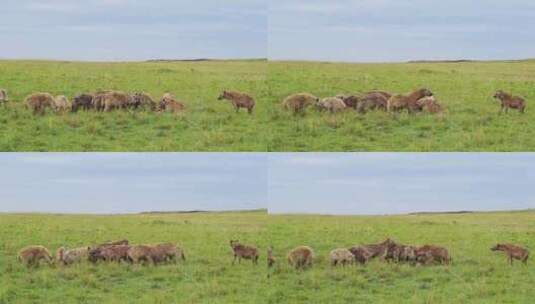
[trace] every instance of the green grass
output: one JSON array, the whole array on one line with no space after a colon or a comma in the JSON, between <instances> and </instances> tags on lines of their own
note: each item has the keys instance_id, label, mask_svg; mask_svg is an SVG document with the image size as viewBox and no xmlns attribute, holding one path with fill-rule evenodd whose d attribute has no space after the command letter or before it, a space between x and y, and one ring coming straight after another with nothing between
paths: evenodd
<instances>
[{"instance_id":1,"label":"green grass","mask_svg":"<svg viewBox=\"0 0 535 304\"><path fill-rule=\"evenodd\" d=\"M497 242L512 242L535 249L535 212L518 212L389 216L351 216L267 215L265 211L247 212L124 215L112 216L70 215L34 215L0 214L0 303L318 303L531 303L535 293L532 288L535 281L535 261L530 260L527 267L520 264L509 266L503 254L492 252L488 249ZM88 263L66 267L44 265L36 269L26 269L15 260L18 249L31 244L41 244L53 250L60 246L81 246L118 238L129 238L132 243L177 242L185 249L188 261L175 265L145 266L122 264L101 264L94 266ZM335 248L382 241L386 236L407 244L419 245L429 243L448 247L454 263L449 266L418 267L374 261L366 266L330 267L327 260L328 252ZM235 238L262 248L259 266L253 266L247 261L232 267L232 253L227 241ZM309 270L297 271L287 265L286 252L299 245L308 245L314 248L317 257L314 266ZM266 272L265 261L265 247L273 245L278 264Z\"/></svg>"},{"instance_id":2,"label":"green grass","mask_svg":"<svg viewBox=\"0 0 535 304\"><path fill-rule=\"evenodd\" d=\"M265 101L267 91L265 79L268 62L260 60L244 61L165 62L113 63L92 63L29 61L0 61L0 87L8 90L11 102L6 106L0 108L0 151L265 151L270 139L270 130L266 128L269 110ZM33 116L22 103L25 96L38 91L49 92L54 95L64 94L70 98L80 93L97 91L104 89L112 89L130 92L145 91L158 100L166 92L173 92L178 99L184 101L188 108L185 114L176 116L170 113L161 114L149 112L118 112L108 113L85 112L57 115L51 112L44 116ZM234 89L248 92L256 98L257 104L254 114L250 116L242 109L241 113L235 114L230 103L216 100L222 89Z\"/></svg>"},{"instance_id":3,"label":"green grass","mask_svg":"<svg viewBox=\"0 0 535 304\"><path fill-rule=\"evenodd\" d=\"M305 62L270 62L268 75L269 101L274 107L270 120L274 136L269 146L269 151L529 151L535 150L535 60L514 62L417 63L376 64L319 63ZM361 115L354 112L331 115L309 109L304 117L292 115L281 109L280 104L284 97L297 92L309 92L320 97L333 96L340 93L356 93L374 89L382 89L395 93L405 93L420 87L426 87L432 90L437 98L447 109L447 114L437 116L422 114L411 116L404 114L395 116L380 112ZM527 113L523 115L513 112L506 115L498 115L499 105L492 97L499 88L527 98Z\"/></svg>"},{"instance_id":4,"label":"green grass","mask_svg":"<svg viewBox=\"0 0 535 304\"><path fill-rule=\"evenodd\" d=\"M28 215L0 214L0 303L263 303L267 295L266 270L264 260L257 266L252 266L250 260L232 266L232 252L228 242L231 238L258 245L265 260L265 249L268 244L265 224L267 217L266 211L247 212L105 216L75 215ZM133 243L176 242L185 249L187 261L172 265L146 266L122 264L100 264L95 266L87 263L66 267L51 267L44 265L36 269L27 269L16 261L16 253L23 247L33 244L41 244L54 251L60 246L72 247L98 243L106 240L127 238Z\"/></svg>"},{"instance_id":5,"label":"green grass","mask_svg":"<svg viewBox=\"0 0 535 304\"><path fill-rule=\"evenodd\" d=\"M0 109L0 151L535 151L535 110L531 110L535 97L535 61L500 62L365 64L252 61L100 63L53 62L41 61L0 61L0 87L8 89L13 102ZM395 115L379 112L360 115L352 111L334 115L309 110L304 117L295 116L281 109L280 104L283 98L293 93L306 91L321 97L332 96L339 93L355 93L375 89L382 89L397 93L404 93L423 86L430 88L448 111L443 115ZM145 91L158 98L167 90L186 102L189 109L184 115L162 114L147 112L82 113L57 115L50 113L42 117L34 117L21 103L24 97L32 92L47 91L53 94L65 94L70 98L79 93L96 91L102 89L114 89L128 91ZM257 109L252 117L243 112L236 115L230 104L215 100L222 89L236 89L251 93L257 99ZM527 97L527 113L523 115L513 111L507 115L498 115L499 105L491 96L498 89L502 89Z\"/></svg>"},{"instance_id":6,"label":"green grass","mask_svg":"<svg viewBox=\"0 0 535 304\"><path fill-rule=\"evenodd\" d=\"M280 262L277 268L271 271L268 303L532 303L535 293L533 286L535 279L535 261L531 258L527 267L520 264L508 266L505 255L488 250L497 242L510 242L524 245L531 249L535 248L535 212L514 212L510 213L494 213L443 215L367 216L288 216L280 215L270 216L268 231L277 256ZM407 244L420 245L427 243L445 246L449 249L454 264L448 266L415 267L407 265L390 264L373 261L370 265L333 268L328 265L328 252L335 248L382 241L388 237ZM287 252L297 245L309 245L316 251L317 262L310 270L296 271L287 265L285 256Z\"/></svg>"}]
</instances>

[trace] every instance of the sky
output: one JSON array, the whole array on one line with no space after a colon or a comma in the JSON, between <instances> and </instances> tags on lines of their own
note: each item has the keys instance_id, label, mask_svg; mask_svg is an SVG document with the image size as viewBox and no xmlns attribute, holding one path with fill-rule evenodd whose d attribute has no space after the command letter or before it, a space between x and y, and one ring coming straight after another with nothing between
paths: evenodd
<instances>
[{"instance_id":1,"label":"sky","mask_svg":"<svg viewBox=\"0 0 535 304\"><path fill-rule=\"evenodd\" d=\"M252 153L241 154L173 153L150 153L146 154L126 153L28 153L0 153L0 212L90 213L100 214L133 213L148 211L233 210L266 208L267 186L267 162L264 155Z\"/></svg>"},{"instance_id":2,"label":"sky","mask_svg":"<svg viewBox=\"0 0 535 304\"><path fill-rule=\"evenodd\" d=\"M507 153L0 153L0 212L84 213L97 214L133 213L150 211L237 210L268 208L270 213L300 213L344 215L368 215L401 214L416 212L512 210L535 208L535 153Z\"/></svg>"},{"instance_id":3,"label":"sky","mask_svg":"<svg viewBox=\"0 0 535 304\"><path fill-rule=\"evenodd\" d=\"M304 213L346 215L368 215L401 214L416 212L511 210L535 208L535 154L496 153L306 153L269 155L269 171L268 204L270 213Z\"/></svg>"},{"instance_id":4,"label":"sky","mask_svg":"<svg viewBox=\"0 0 535 304\"><path fill-rule=\"evenodd\" d=\"M0 22L0 35L1 39L0 59L45 59L101 61L132 61L152 59L229 58L267 58L267 2L263 0L201 0L197 1L175 0L155 0L151 1L129 0L3 0Z\"/></svg>"},{"instance_id":5,"label":"sky","mask_svg":"<svg viewBox=\"0 0 535 304\"><path fill-rule=\"evenodd\" d=\"M385 62L414 60L473 59L487 60L492 59L522 59L535 57L535 2L528 0L471 0L451 0L447 1L431 0L338 0L331 1L316 0L269 0L269 58L274 60L289 59L366 62Z\"/></svg>"},{"instance_id":6,"label":"sky","mask_svg":"<svg viewBox=\"0 0 535 304\"><path fill-rule=\"evenodd\" d=\"M535 2L527 0L452 0L448 1L428 0L201 0L194 1L177 0L3 0L0 27L1 46L0 59L44 59L98 61L134 61L152 59L233 58L256 58L361 62L385 62L427 59L431 60L452 59L522 59L535 57Z\"/></svg>"}]
</instances>

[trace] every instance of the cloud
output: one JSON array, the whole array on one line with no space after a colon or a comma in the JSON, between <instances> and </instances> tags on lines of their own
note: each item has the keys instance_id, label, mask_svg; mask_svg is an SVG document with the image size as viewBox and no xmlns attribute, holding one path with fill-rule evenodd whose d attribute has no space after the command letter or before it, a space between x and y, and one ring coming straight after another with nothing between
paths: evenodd
<instances>
[{"instance_id":1,"label":"cloud","mask_svg":"<svg viewBox=\"0 0 535 304\"><path fill-rule=\"evenodd\" d=\"M346 61L400 61L420 59L453 59L462 58L485 59L511 59L531 57L535 49L531 29L535 27L535 3L523 0L505 1L489 0L439 2L435 1L349 0L323 1L274 0L228 1L206 0L193 2L168 0L146 1L122 0L92 0L82 1L52 0L48 1L28 0L7 0L3 5L3 17L0 21L0 31L3 37L3 47L0 53L0 58L34 58L72 60L140 60L156 58L236 58L269 57L273 59L292 59ZM64 42L75 40L80 43L65 46ZM496 48L496 37L500 37L503 42ZM514 22L498 22L498 20L514 20ZM139 40L144 41L144 47L140 47Z\"/></svg>"},{"instance_id":2,"label":"cloud","mask_svg":"<svg viewBox=\"0 0 535 304\"><path fill-rule=\"evenodd\" d=\"M283 213L376 214L404 213L422 211L493 210L527 208L535 208L535 202L531 199L535 192L530 186L534 181L535 174L530 174L534 168L534 155L528 154L490 153L318 153L300 154L297 162L294 154L278 154L270 156L269 179L269 204L271 213Z\"/></svg>"},{"instance_id":3,"label":"cloud","mask_svg":"<svg viewBox=\"0 0 535 304\"><path fill-rule=\"evenodd\" d=\"M464 57L478 59L505 59L531 57L535 48L535 44L531 39L531 28L535 27L535 6L533 2L517 0L513 3L500 1L466 1L456 0L444 2L417 0L413 1L343 1L288 1L274 0L270 9L269 54L270 59L291 59L349 61L400 61L420 59L455 59ZM494 47L497 35L504 40L499 50ZM515 20L515 22L495 22L498 20Z\"/></svg>"},{"instance_id":4,"label":"cloud","mask_svg":"<svg viewBox=\"0 0 535 304\"><path fill-rule=\"evenodd\" d=\"M267 171L265 157L255 153L241 154L165 153L27 153L0 154L0 178L2 203L0 212L81 212L98 213L117 212L126 213L153 210L222 210L252 208L266 208L267 186Z\"/></svg>"},{"instance_id":5,"label":"cloud","mask_svg":"<svg viewBox=\"0 0 535 304\"><path fill-rule=\"evenodd\" d=\"M258 58L267 56L267 11L265 2L260 0L223 2L214 0L206 0L197 2L164 0L153 1L109 0L70 1L60 0L44 1L28 0L14 1L8 0L3 6L3 17L0 21L0 30L3 40L0 58L27 58L73 60L141 60L159 58ZM66 45L65 41L75 40L80 43Z\"/></svg>"}]
</instances>

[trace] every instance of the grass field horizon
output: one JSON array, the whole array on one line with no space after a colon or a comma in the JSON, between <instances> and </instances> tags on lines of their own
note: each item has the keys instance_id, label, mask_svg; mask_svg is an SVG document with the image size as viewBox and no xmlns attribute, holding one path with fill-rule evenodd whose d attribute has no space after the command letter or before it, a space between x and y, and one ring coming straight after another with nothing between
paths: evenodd
<instances>
[{"instance_id":1,"label":"grass field horizon","mask_svg":"<svg viewBox=\"0 0 535 304\"><path fill-rule=\"evenodd\" d=\"M8 90L10 101L0 109L0 151L32 151L129 151L265 151L271 133L263 127L267 124L268 110L263 101L266 94L265 79L268 62L261 60L239 60L151 62L88 62L31 60L27 61L9 60L0 62L0 87ZM54 95L65 95L70 99L79 94L109 89L132 93L144 91L158 101L165 92L170 92L186 104L186 111L179 115L164 113L160 114L148 111L116 111L112 113L97 113L93 111L60 114L48 113L43 116L33 116L22 102L27 95L36 92L48 92ZM217 101L217 97L224 89L248 92L256 98L257 104L253 115L249 115L243 110L236 115L230 102Z\"/></svg>"},{"instance_id":2,"label":"grass field horizon","mask_svg":"<svg viewBox=\"0 0 535 304\"><path fill-rule=\"evenodd\" d=\"M483 60L477 59L471 59L467 58L463 59L424 59L426 58L411 60L403 60L381 61L362 61L354 60L356 61L340 60L317 60L295 59L269 59L270 62L277 63L314 63L337 64L404 64L427 63L484 63L486 62L491 63L495 62L510 63L526 62L535 61L535 57L533 58L507 59L488 59Z\"/></svg>"},{"instance_id":3,"label":"grass field horizon","mask_svg":"<svg viewBox=\"0 0 535 304\"><path fill-rule=\"evenodd\" d=\"M510 267L504 254L490 251L490 247L499 242L510 242L525 246L529 249L535 248L534 230L535 211L496 212L453 214L433 214L378 216L281 215L270 215L269 228L270 240L279 263L270 273L270 303L367 303L530 303L534 295L531 287L535 281L534 261L530 258L527 267L518 262ZM348 248L355 245L380 242L389 237L398 242L413 245L433 244L446 247L452 256L452 264L448 266L423 266L417 267L405 264L382 263L376 260L365 266L333 267L328 264L329 251L336 248ZM314 266L310 270L296 271L287 265L286 253L297 245L308 245L314 249L316 257Z\"/></svg>"},{"instance_id":4,"label":"grass field horizon","mask_svg":"<svg viewBox=\"0 0 535 304\"><path fill-rule=\"evenodd\" d=\"M264 210L251 212L210 212L178 214L93 215L15 214L0 214L0 267L3 284L0 288L0 303L56 302L68 299L73 302L96 303L117 303L127 301L133 303L281 303L347 303L364 302L449 303L454 302L487 303L528 303L533 296L531 286L535 279L534 261L530 259L527 266L516 263L510 267L504 254L490 251L490 247L499 242L511 242L534 249L535 211L520 211L480 212L457 214L432 214L377 216L267 215ZM16 261L17 251L30 244L41 244L53 251L60 246L82 246L126 237L134 244L174 241L185 249L187 260L174 265L149 266L104 264L92 265L88 263L66 267L44 265L36 269L27 269ZM446 247L450 252L453 263L448 266L416 266L382 263L375 260L366 266L332 267L328 264L328 252L335 248L379 242L388 237L410 245L434 244ZM260 250L259 266L254 266L248 261L232 266L232 254L227 240L236 238L246 243L256 245ZM287 264L286 253L298 245L309 245L315 250L316 258L313 268L303 271L296 271ZM265 249L272 245L277 262L274 268L267 269L265 263Z\"/></svg>"},{"instance_id":5,"label":"grass field horizon","mask_svg":"<svg viewBox=\"0 0 535 304\"><path fill-rule=\"evenodd\" d=\"M422 62L378 63L354 63L287 61L270 61L268 67L269 103L274 106L271 118L274 136L268 151L294 151L298 152L323 151L341 152L360 151L408 151L417 152L440 151L533 151L535 147L532 124L535 119L535 111L531 110L535 96L535 59L512 61ZM356 94L377 89L385 90L397 94L404 94L421 87L429 88L447 111L441 115L422 114L413 115L403 114L395 115L378 111L361 115L352 111L331 115L308 109L304 116L295 116L282 109L280 103L288 95L299 92L308 92L322 98L339 94ZM526 113L522 114L512 111L506 115L499 115L499 103L492 98L498 88L524 97L527 101Z\"/></svg>"},{"instance_id":6,"label":"grass field horizon","mask_svg":"<svg viewBox=\"0 0 535 304\"><path fill-rule=\"evenodd\" d=\"M4 214L7 215L56 215L75 216L79 215L100 216L122 216L145 215L171 215L175 214L179 215L184 214L213 214L236 213L260 213L262 212L267 213L267 209L263 208L256 208L254 209L247 209L225 210L189 210L167 211L157 211L159 210L152 211L130 212L120 213L122 212L114 213L93 213L53 212L0 212L0 215Z\"/></svg>"},{"instance_id":7,"label":"grass field horizon","mask_svg":"<svg viewBox=\"0 0 535 304\"><path fill-rule=\"evenodd\" d=\"M386 63L349 63L286 61L238 60L110 62L33 61L1 60L0 65L0 87L8 90L11 102L0 108L0 151L11 151L264 151L272 152L353 151L535 151L535 112L531 109L535 94L535 60ZM309 92L323 98L342 93L357 93L375 89L387 90L393 93L405 93L420 87L429 87L447 110L443 115L419 114L415 115L374 112L363 115L350 111L332 115L309 109L305 116L295 116L281 108L281 102L288 95L299 92ZM157 99L167 90L185 102L188 108L184 114L119 111L108 113L82 112L33 116L20 101L33 92L45 91L55 95L64 94L70 98L82 92L92 92L104 89L115 89L130 92L145 91ZM235 89L250 93L258 103L252 116L243 112L235 114L229 102L216 101L222 89ZM527 98L527 109L525 115L512 111L506 115L499 115L499 104L491 97L499 88Z\"/></svg>"},{"instance_id":8,"label":"grass field horizon","mask_svg":"<svg viewBox=\"0 0 535 304\"><path fill-rule=\"evenodd\" d=\"M266 232L266 213L262 211L250 212L212 212L180 214L95 215L10 214L0 214L0 269L1 273L0 303L214 303L261 303L267 297L265 267L262 259L256 267L248 261L232 266L232 251L228 243L230 239L240 239L243 243L256 243L265 259L265 249L269 242ZM127 238L133 244L168 242L178 243L185 251L187 261L174 264L151 266L119 264L102 264L92 265L87 262L67 267L43 265L36 269L27 269L16 260L17 252L25 246L39 244L45 246L53 253L60 246L73 247L93 245L109 240Z\"/></svg>"},{"instance_id":9,"label":"grass field horizon","mask_svg":"<svg viewBox=\"0 0 535 304\"><path fill-rule=\"evenodd\" d=\"M401 216L426 215L451 215L474 214L484 214L507 213L514 213L535 212L535 208L524 208L522 209L492 210L481 211L477 210L463 210L441 211L420 211L397 213L373 214L362 214L346 213L348 214L335 213L331 214L329 213L309 212L311 213L303 212L269 212L268 208L268 215L281 216L323 216L330 217L328 216L341 217L378 217Z\"/></svg>"}]
</instances>

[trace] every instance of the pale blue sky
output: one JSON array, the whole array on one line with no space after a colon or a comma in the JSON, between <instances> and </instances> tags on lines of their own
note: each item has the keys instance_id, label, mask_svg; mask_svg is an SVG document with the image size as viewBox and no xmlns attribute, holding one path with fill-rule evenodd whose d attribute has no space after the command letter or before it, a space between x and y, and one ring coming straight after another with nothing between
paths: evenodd
<instances>
[{"instance_id":1,"label":"pale blue sky","mask_svg":"<svg viewBox=\"0 0 535 304\"><path fill-rule=\"evenodd\" d=\"M268 201L270 213L368 214L394 214L427 211L451 211L468 210L479 211L535 208L535 154L493 153L299 153L295 154L269 154L269 196Z\"/></svg>"},{"instance_id":2,"label":"pale blue sky","mask_svg":"<svg viewBox=\"0 0 535 304\"><path fill-rule=\"evenodd\" d=\"M270 0L269 26L269 59L290 59L371 62L400 61L423 59L514 59L535 57L535 2L527 0L451 0L447 1L431 0L336 0L332 1L316 0Z\"/></svg>"},{"instance_id":3,"label":"pale blue sky","mask_svg":"<svg viewBox=\"0 0 535 304\"><path fill-rule=\"evenodd\" d=\"M535 208L535 154L499 153L258 153L1 153L0 158L0 212L115 213L127 213L147 211L224 210L268 208L270 213L369 214L392 214L427 211L449 211L470 210L479 211Z\"/></svg>"},{"instance_id":4,"label":"pale blue sky","mask_svg":"<svg viewBox=\"0 0 535 304\"><path fill-rule=\"evenodd\" d=\"M169 0L140 1L136 0L3 0L1 4L0 33L1 41L0 58L22 58L84 60L126 60L204 58L265 58L267 54L267 2L263 0L201 0L197 1Z\"/></svg>"},{"instance_id":5,"label":"pale blue sky","mask_svg":"<svg viewBox=\"0 0 535 304\"><path fill-rule=\"evenodd\" d=\"M30 58L68 60L142 60L160 58L184 59L195 58L258 58L370 62L399 61L423 59L514 59L535 57L535 2L526 0L452 0L448 1L428 0L306 0L200 0L196 1L174 0L141 1L137 0L3 0L2 5L0 59Z\"/></svg>"},{"instance_id":6,"label":"pale blue sky","mask_svg":"<svg viewBox=\"0 0 535 304\"><path fill-rule=\"evenodd\" d=\"M267 182L266 155L252 153L219 154L203 153L150 153L146 154L118 153L81 153L77 154L61 153L0 153L0 212L48 212L71 213L128 213L146 211L223 210L266 208Z\"/></svg>"}]
</instances>

